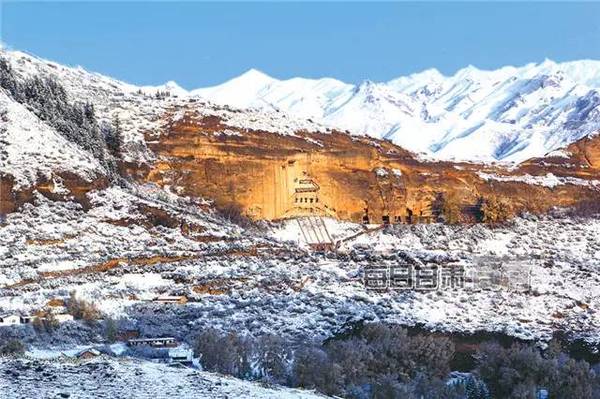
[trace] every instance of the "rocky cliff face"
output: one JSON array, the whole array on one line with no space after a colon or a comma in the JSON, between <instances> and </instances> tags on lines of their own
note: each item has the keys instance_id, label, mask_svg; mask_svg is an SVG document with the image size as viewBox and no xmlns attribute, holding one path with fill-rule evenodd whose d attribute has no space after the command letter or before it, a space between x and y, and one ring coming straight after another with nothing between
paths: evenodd
<instances>
[{"instance_id":1,"label":"rocky cliff face","mask_svg":"<svg viewBox=\"0 0 600 399\"><path fill-rule=\"evenodd\" d=\"M91 181L86 180L73 173L65 172L53 174L50 178L45 178L38 181L33 186L16 188L14 182L13 176L5 174L0 174L0 214L10 213L18 210L23 204L33 202L34 192L38 192L47 198L56 201L74 200L80 204L86 209L90 203L87 194L91 191L105 188L109 186L109 180L105 177L99 177Z\"/></svg>"},{"instance_id":2,"label":"rocky cliff face","mask_svg":"<svg viewBox=\"0 0 600 399\"><path fill-rule=\"evenodd\" d=\"M265 131L237 128L218 116L205 116L190 107L176 120L166 114L165 130L159 135L147 135L146 140L158 159L141 179L171 188L185 195L213 198L220 206L234 204L254 219L279 219L313 212L353 221L368 220L373 223L426 222L432 220L432 205L439 194L457 201L466 220L473 219L476 205L481 198L502 197L510 203L512 214L524 210L543 212L554 206L571 206L584 199L598 198L598 171L595 167L564 167L573 160L561 158L562 163L545 163L544 159L533 160L510 170L499 167L475 164L421 161L413 154L389 142L363 137L354 137L334 131L328 133L300 131L291 136ZM582 153L594 160L598 153L595 149L596 138L578 144Z\"/></svg>"},{"instance_id":3,"label":"rocky cliff face","mask_svg":"<svg viewBox=\"0 0 600 399\"><path fill-rule=\"evenodd\" d=\"M563 151L556 151L542 158L534 158L509 168L491 164L459 163L425 160L389 141L349 134L325 127L310 120L295 118L283 113L252 109L238 110L203 102L197 98L147 94L144 90L83 70L64 67L20 53L6 53L8 61L18 80L30 79L37 76L54 79L64 87L71 103L93 102L99 123L112 123L116 117L120 119L122 147L119 157L122 177L142 183L154 183L177 194L214 200L217 206L235 206L253 219L278 219L309 214L329 215L340 219L375 223L426 222L433 220L434 203L441 197L452 201L464 221L475 221L481 199L500 197L509 205L511 215L524 210L543 212L554 206L571 206L583 201L599 200L600 184L600 139L596 136L586 137L572 144ZM1 91L0 102L6 127L0 134L7 155L1 171L0 212L7 213L32 200L35 189L52 199L75 198L85 206L88 192L108 185L107 171L88 151L71 143L29 109Z\"/></svg>"}]
</instances>

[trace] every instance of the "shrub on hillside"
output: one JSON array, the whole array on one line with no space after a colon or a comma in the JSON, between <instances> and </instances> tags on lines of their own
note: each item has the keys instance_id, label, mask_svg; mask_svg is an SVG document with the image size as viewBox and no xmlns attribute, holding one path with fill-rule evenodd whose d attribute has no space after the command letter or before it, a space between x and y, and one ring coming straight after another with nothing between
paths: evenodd
<instances>
[{"instance_id":1,"label":"shrub on hillside","mask_svg":"<svg viewBox=\"0 0 600 399\"><path fill-rule=\"evenodd\" d=\"M85 321L89 323L97 320L101 318L100 312L95 305L82 299L78 298L75 291L70 293L70 296L67 302L67 309L68 313L72 315L76 319Z\"/></svg>"},{"instance_id":2,"label":"shrub on hillside","mask_svg":"<svg viewBox=\"0 0 600 399\"><path fill-rule=\"evenodd\" d=\"M45 313L39 317L35 317L32 322L34 329L39 333L51 333L58 328L60 324L56 318L53 313Z\"/></svg>"},{"instance_id":3,"label":"shrub on hillside","mask_svg":"<svg viewBox=\"0 0 600 399\"><path fill-rule=\"evenodd\" d=\"M494 225L506 222L512 216L512 208L509 202L505 199L494 196L480 199L479 204L481 219L482 222Z\"/></svg>"},{"instance_id":4,"label":"shrub on hillside","mask_svg":"<svg viewBox=\"0 0 600 399\"><path fill-rule=\"evenodd\" d=\"M11 339L0 343L0 355L5 356L11 355L16 356L24 354L25 350L25 347L21 341L16 339Z\"/></svg>"},{"instance_id":5,"label":"shrub on hillside","mask_svg":"<svg viewBox=\"0 0 600 399\"><path fill-rule=\"evenodd\" d=\"M254 226L254 222L249 218L243 214L242 210L239 205L231 203L225 205L216 207L217 213L222 217L232 223L238 225L242 227L247 228Z\"/></svg>"},{"instance_id":6,"label":"shrub on hillside","mask_svg":"<svg viewBox=\"0 0 600 399\"><path fill-rule=\"evenodd\" d=\"M461 222L463 218L459 199L454 196L443 193L438 193L432 204L432 211L435 218L449 224L457 224Z\"/></svg>"}]
</instances>

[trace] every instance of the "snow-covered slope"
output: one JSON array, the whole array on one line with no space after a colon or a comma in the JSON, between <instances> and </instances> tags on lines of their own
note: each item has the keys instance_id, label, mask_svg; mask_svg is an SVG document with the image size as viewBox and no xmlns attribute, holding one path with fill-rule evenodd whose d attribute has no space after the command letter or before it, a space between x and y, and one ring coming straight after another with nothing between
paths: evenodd
<instances>
[{"instance_id":1,"label":"snow-covered slope","mask_svg":"<svg viewBox=\"0 0 600 399\"><path fill-rule=\"evenodd\" d=\"M279 398L286 399L317 399L326 397L314 392L266 385L186 368L174 368L164 364L160 364L128 358L116 359L102 358L91 361L79 363L63 359L57 359L50 361L15 359L1 359L0 364L0 382L3 388L1 397L5 399L31 397L86 398L113 397L169 399L174 398L209 398L213 399L236 398L269 399Z\"/></svg>"},{"instance_id":2,"label":"snow-covered slope","mask_svg":"<svg viewBox=\"0 0 600 399\"><path fill-rule=\"evenodd\" d=\"M86 181L90 181L106 172L97 160L89 153L68 141L49 126L38 118L24 106L10 99L4 92L0 90L0 140L2 152L0 158L0 172L14 176L16 189L33 185L42 177L50 181L56 172L70 172L81 177Z\"/></svg>"},{"instance_id":3,"label":"snow-covered slope","mask_svg":"<svg viewBox=\"0 0 600 399\"><path fill-rule=\"evenodd\" d=\"M7 61L19 81L35 78L53 78L66 90L69 103L76 104L93 103L98 122L112 125L119 118L123 145L121 155L124 160L142 162L152 159L152 155L147 151L144 135L150 132L158 136L164 126L163 116L173 114L173 120L182 117L186 110L194 109L198 114L217 116L231 126L292 135L299 131L329 131L325 126L305 119L293 117L286 113L260 109L248 110L242 112L190 98L191 94L172 81L159 86L134 86L82 68L65 66L18 51L0 49L0 57ZM93 156L75 145L66 141L57 130L43 121L28 108L11 97L8 92L0 89L0 115L3 119L0 132L0 138L6 146L0 160L1 172L14 176L17 188L32 186L39 176L50 177L50 171L66 171L73 172L86 180L95 170L97 176L105 173ZM256 81L258 72L251 72L247 78L251 81ZM223 93L224 98L231 94L224 88Z\"/></svg>"},{"instance_id":4,"label":"snow-covered slope","mask_svg":"<svg viewBox=\"0 0 600 399\"><path fill-rule=\"evenodd\" d=\"M547 60L538 64L529 64L522 67L506 67L492 71L485 71L469 66L448 77L433 69L381 83L366 81L357 85L350 85L330 78L315 80L296 78L282 81L253 70L219 86L195 90L190 93L214 102L239 107L254 107L279 109L296 116L312 118L351 132L389 139L410 150L427 153L443 159L490 160L520 161L535 156L540 156L600 129L600 61L579 61L559 63Z\"/></svg>"}]
</instances>

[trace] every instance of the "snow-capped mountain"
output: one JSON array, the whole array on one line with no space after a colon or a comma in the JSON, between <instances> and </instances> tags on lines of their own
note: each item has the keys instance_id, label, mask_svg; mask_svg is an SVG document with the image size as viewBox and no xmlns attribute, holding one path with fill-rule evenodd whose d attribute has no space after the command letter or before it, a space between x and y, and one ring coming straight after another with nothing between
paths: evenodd
<instances>
[{"instance_id":1,"label":"snow-capped mountain","mask_svg":"<svg viewBox=\"0 0 600 399\"><path fill-rule=\"evenodd\" d=\"M600 61L577 61L560 63L547 60L543 63L485 71L469 66L448 77L433 69L381 83L367 81L354 85L328 78L315 80L298 78L278 80L254 69L219 86L194 90L189 94L200 96L217 103L240 107L253 107L282 110L298 117L311 118L354 133L388 139L408 149L429 154L441 159L521 161L531 157L543 155L600 129Z\"/></svg>"},{"instance_id":2,"label":"snow-capped mountain","mask_svg":"<svg viewBox=\"0 0 600 399\"><path fill-rule=\"evenodd\" d=\"M112 99L125 95L140 93L153 96L158 93L168 93L179 98L200 97L217 104L240 108L257 108L263 111L285 111L274 114L287 114L295 120L307 119L356 134L365 134L378 138L385 138L407 149L441 159L518 162L556 150L600 129L600 61L587 60L559 63L547 60L542 63L484 71L470 65L450 77L432 69L384 82L365 81L356 85L329 78L317 79L296 78L279 80L253 69L221 85L188 91L171 81L159 86L136 86L77 68L71 68L15 51L6 52L14 62L13 68L30 77L37 74L57 76L70 93L80 99L93 98L96 105L104 105L108 111Z\"/></svg>"}]
</instances>

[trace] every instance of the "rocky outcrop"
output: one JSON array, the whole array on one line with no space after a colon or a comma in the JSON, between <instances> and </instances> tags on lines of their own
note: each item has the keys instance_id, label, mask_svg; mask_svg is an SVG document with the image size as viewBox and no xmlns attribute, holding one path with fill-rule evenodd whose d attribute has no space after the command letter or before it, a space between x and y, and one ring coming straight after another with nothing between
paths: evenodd
<instances>
[{"instance_id":1,"label":"rocky outcrop","mask_svg":"<svg viewBox=\"0 0 600 399\"><path fill-rule=\"evenodd\" d=\"M262 131L234 128L216 116L205 116L189 111L183 118L170 122L159 136L146 136L149 147L158 158L142 179L172 189L180 194L214 199L218 206L235 204L253 219L277 219L310 213L319 213L350 221L391 222L414 222L431 220L434 201L441 194L458 202L465 220L474 220L478 201L482 198L498 196L509 200L513 214L523 210L542 212L554 206L570 206L585 198L598 198L598 190L592 186L568 184L553 185L531 184L522 178L529 173L555 173L559 176L566 174L562 165L539 166L534 162L525 163L519 168L511 170L477 164L421 161L413 154L389 142L363 137L357 137L334 131L330 133L298 132L294 135L283 135ZM598 175L580 174L568 169L569 177L590 178Z\"/></svg>"},{"instance_id":2,"label":"rocky outcrop","mask_svg":"<svg viewBox=\"0 0 600 399\"><path fill-rule=\"evenodd\" d=\"M145 141L155 160L151 162L122 161L119 166L122 176L142 182L153 182L180 195L213 199L217 207L229 208L234 207L253 219L278 219L311 214L327 215L349 221L379 223L411 223L432 221L437 217L440 197L452 201L462 221L476 221L480 215L480 206L485 199L498 197L508 204L510 214L516 214L522 211L543 212L555 206L567 207L600 199L600 140L598 136L581 140L571 145L563 152L529 160L512 169L491 165L426 161L387 141L349 135L338 131L316 132L302 130L287 134L237 127L218 115L202 113L202 108L189 107L165 115L163 128L146 132ZM38 180L34 186L16 189L12 176L3 175L0 181L0 212L7 213L32 200L34 190L54 200L74 199L87 208L89 191L108 186L109 180L103 177L89 182L71 172L61 172Z\"/></svg>"},{"instance_id":3,"label":"rocky outcrop","mask_svg":"<svg viewBox=\"0 0 600 399\"><path fill-rule=\"evenodd\" d=\"M61 172L55 174L49 178L41 178L32 186L16 189L14 179L11 175L4 174L0 176L0 214L6 214L16 211L21 206L26 203L32 203L34 198L34 192L38 192L48 198L56 201L73 200L81 204L84 208L88 208L90 204L87 195L90 191L108 187L110 181L105 177L99 177L92 181L88 181L73 173L69 172Z\"/></svg>"}]
</instances>

